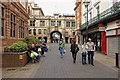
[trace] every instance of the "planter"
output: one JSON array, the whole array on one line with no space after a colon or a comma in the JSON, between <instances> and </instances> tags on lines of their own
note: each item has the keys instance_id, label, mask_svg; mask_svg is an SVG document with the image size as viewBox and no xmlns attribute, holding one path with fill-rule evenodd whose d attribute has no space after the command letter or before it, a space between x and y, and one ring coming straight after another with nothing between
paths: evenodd
<instances>
[{"instance_id":1,"label":"planter","mask_svg":"<svg viewBox=\"0 0 120 80\"><path fill-rule=\"evenodd\" d=\"M29 59L28 53L26 52L19 52L21 53L15 52L4 52L4 54L2 54L2 67L22 67L26 65Z\"/></svg>"}]
</instances>

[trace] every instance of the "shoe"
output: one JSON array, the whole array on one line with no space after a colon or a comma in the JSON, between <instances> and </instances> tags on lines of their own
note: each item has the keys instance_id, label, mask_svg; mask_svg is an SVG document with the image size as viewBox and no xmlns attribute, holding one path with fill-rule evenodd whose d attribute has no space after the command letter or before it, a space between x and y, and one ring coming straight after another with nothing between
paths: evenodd
<instances>
[{"instance_id":1,"label":"shoe","mask_svg":"<svg viewBox=\"0 0 120 80\"><path fill-rule=\"evenodd\" d=\"M45 57L47 56L43 55L41 56Z\"/></svg>"},{"instance_id":2,"label":"shoe","mask_svg":"<svg viewBox=\"0 0 120 80\"><path fill-rule=\"evenodd\" d=\"M75 59L73 62L74 63L76 63Z\"/></svg>"},{"instance_id":3,"label":"shoe","mask_svg":"<svg viewBox=\"0 0 120 80\"><path fill-rule=\"evenodd\" d=\"M94 66L94 64L90 64L93 66Z\"/></svg>"},{"instance_id":4,"label":"shoe","mask_svg":"<svg viewBox=\"0 0 120 80\"><path fill-rule=\"evenodd\" d=\"M60 57L63 58L63 56Z\"/></svg>"}]
</instances>

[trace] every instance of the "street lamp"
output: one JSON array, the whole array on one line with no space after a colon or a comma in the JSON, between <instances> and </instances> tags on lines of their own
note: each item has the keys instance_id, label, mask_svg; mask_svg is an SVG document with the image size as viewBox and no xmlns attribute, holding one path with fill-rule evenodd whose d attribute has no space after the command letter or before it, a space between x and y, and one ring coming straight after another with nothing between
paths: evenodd
<instances>
[{"instance_id":1,"label":"street lamp","mask_svg":"<svg viewBox=\"0 0 120 80\"><path fill-rule=\"evenodd\" d=\"M83 3L85 7L87 10L87 15L86 19L87 17L86 26L86 40L88 40L88 7L90 3L90 1L88 0L84 0Z\"/></svg>"},{"instance_id":2,"label":"street lamp","mask_svg":"<svg viewBox=\"0 0 120 80\"><path fill-rule=\"evenodd\" d=\"M34 37L36 35L35 26L35 20L36 22L35 17L34 15L33 20L34 26L33 24L34 28L33 32L34 30Z\"/></svg>"},{"instance_id":3,"label":"street lamp","mask_svg":"<svg viewBox=\"0 0 120 80\"><path fill-rule=\"evenodd\" d=\"M51 42L50 30L50 16L48 16L49 26L48 24L49 28L48 26L49 31L48 35L49 39L49 42Z\"/></svg>"}]
</instances>

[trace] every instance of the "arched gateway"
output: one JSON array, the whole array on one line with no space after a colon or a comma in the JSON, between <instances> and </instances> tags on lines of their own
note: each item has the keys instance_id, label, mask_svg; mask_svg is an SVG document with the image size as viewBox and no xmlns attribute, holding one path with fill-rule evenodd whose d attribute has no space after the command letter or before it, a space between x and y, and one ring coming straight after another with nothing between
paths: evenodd
<instances>
[{"instance_id":1,"label":"arched gateway","mask_svg":"<svg viewBox=\"0 0 120 80\"><path fill-rule=\"evenodd\" d=\"M62 37L62 33L58 31L52 31L50 34L50 39L51 43L58 43L59 41Z\"/></svg>"}]
</instances>

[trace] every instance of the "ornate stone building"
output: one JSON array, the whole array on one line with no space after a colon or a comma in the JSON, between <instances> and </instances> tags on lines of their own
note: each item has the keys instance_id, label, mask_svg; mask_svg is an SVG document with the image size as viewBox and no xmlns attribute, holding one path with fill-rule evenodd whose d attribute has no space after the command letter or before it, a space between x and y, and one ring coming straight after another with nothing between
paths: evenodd
<instances>
[{"instance_id":1,"label":"ornate stone building","mask_svg":"<svg viewBox=\"0 0 120 80\"><path fill-rule=\"evenodd\" d=\"M5 1L7 2L2 2L1 0L0 5L0 29L1 35L0 37L2 41L2 45L0 45L4 47L3 48L6 46L8 46L15 42L16 42L23 39L24 37L28 36L28 21L29 17L28 10L28 2L27 0L24 2L19 2L22 0L20 0L17 2L11 2L8 0Z\"/></svg>"},{"instance_id":2,"label":"ornate stone building","mask_svg":"<svg viewBox=\"0 0 120 80\"><path fill-rule=\"evenodd\" d=\"M66 43L70 43L71 39L75 37L75 16L73 15L65 15L55 14L52 16L44 16L44 14L41 8L40 8L35 4L33 8L31 4L32 9L31 7L32 11L31 9L32 13L31 11L30 22L29 20L30 24L29 35L34 35L38 38L40 39L44 39L46 43L47 42L54 42L52 41L56 39L59 40L60 38L64 38Z\"/></svg>"}]
</instances>

